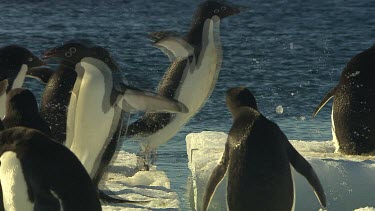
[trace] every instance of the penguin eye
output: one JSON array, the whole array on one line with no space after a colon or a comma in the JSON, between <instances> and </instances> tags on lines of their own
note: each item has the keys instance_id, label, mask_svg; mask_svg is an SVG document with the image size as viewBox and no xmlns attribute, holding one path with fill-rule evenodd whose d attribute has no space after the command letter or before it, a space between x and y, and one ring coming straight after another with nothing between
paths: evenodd
<instances>
[{"instance_id":1,"label":"penguin eye","mask_svg":"<svg viewBox=\"0 0 375 211\"><path fill-rule=\"evenodd\" d=\"M104 60L106 63L110 61L109 60L108 58L104 58L106 59Z\"/></svg>"},{"instance_id":2,"label":"penguin eye","mask_svg":"<svg viewBox=\"0 0 375 211\"><path fill-rule=\"evenodd\" d=\"M214 12L216 14L217 14L221 11L219 9L215 9Z\"/></svg>"},{"instance_id":3,"label":"penguin eye","mask_svg":"<svg viewBox=\"0 0 375 211\"><path fill-rule=\"evenodd\" d=\"M66 52L65 55L67 57L71 57L72 55L72 53L70 52Z\"/></svg>"},{"instance_id":4,"label":"penguin eye","mask_svg":"<svg viewBox=\"0 0 375 211\"><path fill-rule=\"evenodd\" d=\"M68 50L72 53L75 53L77 51L75 47L72 47Z\"/></svg>"},{"instance_id":5,"label":"penguin eye","mask_svg":"<svg viewBox=\"0 0 375 211\"><path fill-rule=\"evenodd\" d=\"M224 7L223 5L221 8L222 11L225 11L226 9L225 5Z\"/></svg>"},{"instance_id":6,"label":"penguin eye","mask_svg":"<svg viewBox=\"0 0 375 211\"><path fill-rule=\"evenodd\" d=\"M32 62L33 60L32 56L31 58L30 56L28 59L29 62Z\"/></svg>"}]
</instances>

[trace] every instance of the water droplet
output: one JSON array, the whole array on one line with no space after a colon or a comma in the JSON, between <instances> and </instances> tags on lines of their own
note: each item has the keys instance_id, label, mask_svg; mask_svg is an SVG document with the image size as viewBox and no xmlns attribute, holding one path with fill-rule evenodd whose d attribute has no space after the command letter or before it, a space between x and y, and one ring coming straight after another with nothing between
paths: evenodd
<instances>
[{"instance_id":1,"label":"water droplet","mask_svg":"<svg viewBox=\"0 0 375 211\"><path fill-rule=\"evenodd\" d=\"M283 112L283 107L284 106L280 105L276 107L276 113L278 114L282 114Z\"/></svg>"}]
</instances>

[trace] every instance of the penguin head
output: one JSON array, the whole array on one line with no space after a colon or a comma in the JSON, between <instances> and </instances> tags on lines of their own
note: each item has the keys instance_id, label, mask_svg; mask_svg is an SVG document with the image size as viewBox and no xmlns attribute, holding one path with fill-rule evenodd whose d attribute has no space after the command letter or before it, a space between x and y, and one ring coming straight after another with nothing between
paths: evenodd
<instances>
[{"instance_id":1,"label":"penguin head","mask_svg":"<svg viewBox=\"0 0 375 211\"><path fill-rule=\"evenodd\" d=\"M19 113L22 115L30 116L34 116L38 114L38 107L37 102L32 92L29 90L21 88L15 88L17 89L13 89L8 93L7 97L6 108L6 115L8 115L15 112Z\"/></svg>"},{"instance_id":2,"label":"penguin head","mask_svg":"<svg viewBox=\"0 0 375 211\"><path fill-rule=\"evenodd\" d=\"M44 62L42 61L28 50L23 47L15 45L9 45L4 47L0 48L0 83L7 78L9 84L8 91L9 91L22 66L22 65L26 65L28 69L44 65Z\"/></svg>"},{"instance_id":3,"label":"penguin head","mask_svg":"<svg viewBox=\"0 0 375 211\"><path fill-rule=\"evenodd\" d=\"M31 134L30 135L30 131L35 131L35 130L24 127L11 127L13 128L6 129L0 132L0 156L2 156L4 152L8 151L12 151L16 153L17 153L17 157L21 158L23 153L21 152L25 152L25 149L27 144L26 140L30 138Z\"/></svg>"},{"instance_id":4,"label":"penguin head","mask_svg":"<svg viewBox=\"0 0 375 211\"><path fill-rule=\"evenodd\" d=\"M104 62L112 71L113 72L121 72L121 71L118 64L117 64L108 51L104 48L100 46L96 46L92 48L91 47L92 54L94 54L93 58L95 58Z\"/></svg>"},{"instance_id":5,"label":"penguin head","mask_svg":"<svg viewBox=\"0 0 375 211\"><path fill-rule=\"evenodd\" d=\"M218 16L219 18L223 18L240 13L241 12L241 8L235 6L223 1L219 0L208 0L199 5L198 9L195 15L196 18L203 19L203 21L208 18L212 18L214 16Z\"/></svg>"},{"instance_id":6,"label":"penguin head","mask_svg":"<svg viewBox=\"0 0 375 211\"><path fill-rule=\"evenodd\" d=\"M91 47L93 46L91 42L87 40L72 40L58 46L48 50L43 53L43 59L47 60L48 59L53 58L67 62L73 65L74 65L80 62L83 58L92 56L91 55Z\"/></svg>"},{"instance_id":7,"label":"penguin head","mask_svg":"<svg viewBox=\"0 0 375 211\"><path fill-rule=\"evenodd\" d=\"M18 67L18 68L23 64L27 65L30 68L36 67L44 65L44 62L42 61L32 53L30 51L23 47L15 45L10 45L0 48L0 62L2 66L11 67Z\"/></svg>"},{"instance_id":8,"label":"penguin head","mask_svg":"<svg viewBox=\"0 0 375 211\"><path fill-rule=\"evenodd\" d=\"M251 92L250 90L249 90L245 87L233 87L235 88L230 88L226 93L226 103L228 108L232 113L237 109L240 107L249 107L253 109L258 111L257 103L256 102L255 98Z\"/></svg>"},{"instance_id":9,"label":"penguin head","mask_svg":"<svg viewBox=\"0 0 375 211\"><path fill-rule=\"evenodd\" d=\"M114 72L120 71L118 66L111 56L109 52L104 48L100 46L95 45L91 42L87 40L74 40L63 44L57 47L45 51L43 57L45 58L43 59L56 58L74 65L80 62L85 58L94 58L103 62Z\"/></svg>"}]
</instances>

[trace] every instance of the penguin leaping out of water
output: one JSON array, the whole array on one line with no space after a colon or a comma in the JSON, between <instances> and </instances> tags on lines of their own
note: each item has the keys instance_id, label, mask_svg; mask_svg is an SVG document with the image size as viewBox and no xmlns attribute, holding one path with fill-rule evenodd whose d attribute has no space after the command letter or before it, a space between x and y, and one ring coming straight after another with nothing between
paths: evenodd
<instances>
[{"instance_id":1,"label":"penguin leaping out of water","mask_svg":"<svg viewBox=\"0 0 375 211\"><path fill-rule=\"evenodd\" d=\"M93 180L95 184L99 183L107 166L114 155L117 146L121 146L119 142L123 112L143 111L150 112L181 112L186 113L188 110L185 105L173 99L126 85L123 81L120 69L107 50L99 46L88 46L77 43L68 43L49 50L44 53L44 58L58 58L73 64L77 73L77 77L72 92L68 109L67 122L67 135L66 146L71 149L80 160Z\"/></svg>"},{"instance_id":2,"label":"penguin leaping out of water","mask_svg":"<svg viewBox=\"0 0 375 211\"><path fill-rule=\"evenodd\" d=\"M177 37L175 34L167 32L160 32L152 33L151 37L154 42L154 46L162 50L168 56L172 63L157 87L157 93L167 97L173 98L185 104L189 108L189 113L183 113L171 114L161 113L155 114L147 113L141 118L128 126L127 136L136 139L140 139L141 150L140 154L145 154L146 158L146 164L148 164L147 156L153 156L158 146L168 141L202 108L214 89L221 68L222 58L222 51L220 39L220 20L226 17L239 13L242 10L238 7L230 5L222 1L217 1L209 0L200 4L193 18L191 28L185 37Z\"/></svg>"}]
</instances>

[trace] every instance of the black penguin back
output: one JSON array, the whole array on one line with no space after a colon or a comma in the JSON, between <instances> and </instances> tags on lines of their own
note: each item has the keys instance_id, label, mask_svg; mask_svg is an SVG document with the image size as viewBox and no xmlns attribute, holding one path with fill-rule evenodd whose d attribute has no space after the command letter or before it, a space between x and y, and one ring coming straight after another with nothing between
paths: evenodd
<instances>
[{"instance_id":1,"label":"black penguin back","mask_svg":"<svg viewBox=\"0 0 375 211\"><path fill-rule=\"evenodd\" d=\"M22 126L39 130L47 135L51 135L50 129L47 123L41 118L39 114L37 102L32 92L29 90L21 88L16 88L18 89L13 89L9 92L7 96L6 109L6 115L3 120L4 128L9 128L18 126Z\"/></svg>"}]
</instances>

